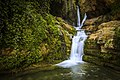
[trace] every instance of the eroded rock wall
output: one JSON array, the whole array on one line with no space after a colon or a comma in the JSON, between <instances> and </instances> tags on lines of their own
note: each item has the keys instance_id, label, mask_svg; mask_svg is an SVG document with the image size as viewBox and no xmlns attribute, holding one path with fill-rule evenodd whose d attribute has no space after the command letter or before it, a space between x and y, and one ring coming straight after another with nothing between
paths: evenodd
<instances>
[{"instance_id":1,"label":"eroded rock wall","mask_svg":"<svg viewBox=\"0 0 120 80\"><path fill-rule=\"evenodd\" d=\"M120 36L117 34L120 34L119 30L120 26L120 21L112 21L104 23L103 22L100 26L99 24L97 31L93 32L95 33L90 34L86 42L85 49L85 53L84 60L90 62L100 65L108 66L110 67L114 67L115 69L119 69L118 66L120 66L120 62L119 64L120 58L119 60L120 54L120 45L119 47L120 43L118 42L120 42L119 38Z\"/></svg>"},{"instance_id":2,"label":"eroded rock wall","mask_svg":"<svg viewBox=\"0 0 120 80\"><path fill-rule=\"evenodd\" d=\"M119 0L79 0L80 8L81 8L81 12L84 13L86 12L88 16L88 19L86 21L84 26L83 27L88 35L88 39L86 40L85 47L85 55L83 59L88 62L90 62L99 65L107 66L113 68L117 70L120 70L120 58L119 60L120 54L120 34L120 5Z\"/></svg>"}]
</instances>

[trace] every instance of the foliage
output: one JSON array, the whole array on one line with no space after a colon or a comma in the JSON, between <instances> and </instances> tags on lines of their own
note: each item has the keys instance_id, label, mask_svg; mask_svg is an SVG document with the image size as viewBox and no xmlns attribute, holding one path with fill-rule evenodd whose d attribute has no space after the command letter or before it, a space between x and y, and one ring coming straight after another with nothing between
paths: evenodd
<instances>
[{"instance_id":1,"label":"foliage","mask_svg":"<svg viewBox=\"0 0 120 80\"><path fill-rule=\"evenodd\" d=\"M0 36L0 45L1 51L3 50L5 51L6 48L11 48L12 50L16 50L18 51L14 53L14 55L6 57L1 56L1 64L2 65L1 68L8 69L9 69L22 66L29 65L29 64L37 62L41 60L41 55L39 50L40 48L39 46L42 41L46 38L46 32L45 34L44 29L47 25L46 22L41 15L42 14L38 14L36 8L38 6L34 7L34 6L38 4L31 2L22 2L18 0L16 1L12 1L8 0L7 2L1 4L3 4L2 8L3 7L1 11L3 11L2 15L2 19L3 23L1 29ZM21 51L24 51L25 53L25 55L23 56ZM2 55L6 55L4 54L6 53L2 52ZM23 62L24 60L24 63L28 63L27 64L23 64ZM5 62L7 63L4 65L3 64ZM10 52L9 54L11 54ZM28 53L30 54L27 54Z\"/></svg>"},{"instance_id":2,"label":"foliage","mask_svg":"<svg viewBox=\"0 0 120 80\"><path fill-rule=\"evenodd\" d=\"M1 65L0 70L9 70L13 69L24 68L34 63L37 63L43 60L51 62L55 60L62 59L63 57L63 51L65 55L65 53L66 49L62 49L66 47L65 45L64 36L61 36L60 33L61 33L59 28L58 27L57 21L53 16L49 14L49 0L43 1L45 0L27 0L29 1L21 0L0 0L0 7L1 14L0 22L1 20L0 27L0 67Z\"/></svg>"},{"instance_id":3,"label":"foliage","mask_svg":"<svg viewBox=\"0 0 120 80\"><path fill-rule=\"evenodd\" d=\"M13 3L11 2L9 3L12 5L8 5L12 8L10 8L11 13L9 15L9 11L6 16L7 16L7 18L9 17L8 16L12 15L10 19L4 19L3 17L3 22L4 24L2 25L1 32L1 37L0 42L2 46L0 47L5 48L9 47L12 48L16 49L15 48L31 50L31 47L34 46L34 48L38 47L39 45L42 41L42 40L46 38L46 33L45 35L44 29L47 25L46 26L46 22L41 15L42 14L38 14L35 7L34 8L35 3L31 2L21 3L15 2L13 0ZM7 8L6 6L5 10ZM4 13L3 14L5 17ZM15 3L14 4L14 5L12 4Z\"/></svg>"}]
</instances>

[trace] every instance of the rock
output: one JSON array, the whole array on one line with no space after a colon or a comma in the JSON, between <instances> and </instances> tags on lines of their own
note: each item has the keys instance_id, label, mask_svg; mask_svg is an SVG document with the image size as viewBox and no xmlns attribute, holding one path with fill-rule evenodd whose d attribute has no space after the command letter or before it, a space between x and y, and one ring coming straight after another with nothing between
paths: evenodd
<instances>
[{"instance_id":1,"label":"rock","mask_svg":"<svg viewBox=\"0 0 120 80\"><path fill-rule=\"evenodd\" d=\"M116 68L116 64L119 68L120 67L119 60L120 62L119 56L120 58L120 52L119 54L120 48L120 21L109 21L111 22L106 22L99 25L100 26L95 26L97 27L96 31L95 31L89 35L88 39L86 40L85 47L85 56L87 56L83 59L86 61L94 63L100 65L100 64L104 66L107 66ZM88 27L87 30L90 27L91 29L91 26L87 26ZM91 61L95 59L97 61Z\"/></svg>"},{"instance_id":2,"label":"rock","mask_svg":"<svg viewBox=\"0 0 120 80\"><path fill-rule=\"evenodd\" d=\"M76 16L76 0L51 0L50 3L50 13L55 16L60 17L61 17L66 20L70 23L73 24L73 21L74 23L77 17Z\"/></svg>"},{"instance_id":3,"label":"rock","mask_svg":"<svg viewBox=\"0 0 120 80\"><path fill-rule=\"evenodd\" d=\"M97 29L99 29L94 33L93 33L90 35L89 36L88 40L92 40L97 41L96 43L100 45L104 45L105 48L112 48L113 50L114 42L113 44L115 33L115 29L119 27L120 25L120 21L109 21L111 22L103 23L100 25L99 25ZM91 27L90 25L89 27Z\"/></svg>"},{"instance_id":4,"label":"rock","mask_svg":"<svg viewBox=\"0 0 120 80\"><path fill-rule=\"evenodd\" d=\"M58 20L59 24L60 26L61 24L61 27L68 31L72 34L74 34L75 29L72 27L74 26L72 26L62 19L63 18L57 17L56 19Z\"/></svg>"},{"instance_id":5,"label":"rock","mask_svg":"<svg viewBox=\"0 0 120 80\"><path fill-rule=\"evenodd\" d=\"M109 12L109 8L106 4L105 0L80 0L80 5L82 14L83 13L87 13L89 19L90 18L91 18L99 16L104 14L108 12ZM104 6L103 7L103 5L104 5Z\"/></svg>"},{"instance_id":6,"label":"rock","mask_svg":"<svg viewBox=\"0 0 120 80\"><path fill-rule=\"evenodd\" d=\"M82 13L87 13L88 17L88 18L92 18L107 14L108 14L113 11L114 13L116 9L117 11L119 7L119 0L79 0L79 3L81 10ZM119 10L118 12L120 12ZM118 14L117 16L119 16Z\"/></svg>"}]
</instances>

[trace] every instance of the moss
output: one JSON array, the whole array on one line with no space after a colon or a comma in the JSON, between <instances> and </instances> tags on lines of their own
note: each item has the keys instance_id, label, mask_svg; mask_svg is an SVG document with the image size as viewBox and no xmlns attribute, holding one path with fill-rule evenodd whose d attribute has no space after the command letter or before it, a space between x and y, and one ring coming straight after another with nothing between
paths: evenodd
<instances>
[{"instance_id":1,"label":"moss","mask_svg":"<svg viewBox=\"0 0 120 80\"><path fill-rule=\"evenodd\" d=\"M67 57L63 55L67 55L70 53L68 53L70 49L70 44L71 44L69 36L67 34L74 32L74 31L72 28L70 31L66 29L66 30L61 27L63 23L60 22L54 17L50 14L49 13L49 0L43 1L45 0L35 1L31 0L27 1L21 0L23 1L15 0L17 1L11 0L7 0L6 2L2 1L0 1L0 7L0 11L2 11L2 18L1 16L2 22L2 27L0 27L0 70L12 70L23 69L33 64L41 62L55 63L56 62L67 58Z\"/></svg>"},{"instance_id":2,"label":"moss","mask_svg":"<svg viewBox=\"0 0 120 80\"><path fill-rule=\"evenodd\" d=\"M97 49L95 48L100 49L100 47L98 43L97 44L97 40L87 39L85 42L85 49L95 49L93 48Z\"/></svg>"},{"instance_id":3,"label":"moss","mask_svg":"<svg viewBox=\"0 0 120 80\"><path fill-rule=\"evenodd\" d=\"M117 27L115 30L114 43L114 47L117 49L115 50L120 50L120 27Z\"/></svg>"},{"instance_id":4,"label":"moss","mask_svg":"<svg viewBox=\"0 0 120 80\"><path fill-rule=\"evenodd\" d=\"M88 55L84 55L86 56L83 56L83 60L94 64L102 66L103 65L105 64L101 61L102 60L97 57Z\"/></svg>"},{"instance_id":5,"label":"moss","mask_svg":"<svg viewBox=\"0 0 120 80\"><path fill-rule=\"evenodd\" d=\"M112 59L108 59L110 60L106 59L108 60L104 59L105 57L104 58L100 57L93 56L89 55L84 55L83 58L83 60L97 65L110 67L110 68L118 70L120 70L120 66L119 68L120 65L119 60L115 59L114 60ZM108 56L108 55L107 54L107 56Z\"/></svg>"}]
</instances>

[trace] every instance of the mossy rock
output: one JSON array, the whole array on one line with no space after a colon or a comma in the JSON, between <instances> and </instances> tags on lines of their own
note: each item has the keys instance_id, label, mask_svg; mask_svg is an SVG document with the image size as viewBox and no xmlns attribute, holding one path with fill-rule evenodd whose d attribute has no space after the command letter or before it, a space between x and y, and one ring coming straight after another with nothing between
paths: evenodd
<instances>
[{"instance_id":1,"label":"mossy rock","mask_svg":"<svg viewBox=\"0 0 120 80\"><path fill-rule=\"evenodd\" d=\"M68 58L66 57L69 55L70 51L71 40L69 34L73 34L75 32L74 31L73 27L68 24L64 21L65 22L61 22L64 20L58 21L55 17L50 14L49 13L49 9L50 5L49 4L49 0L47 1L42 0L40 1L35 1L31 0L27 1L18 1L20 0L12 1L9 0L5 2L4 1L0 1L0 9L2 12L2 18L1 16L2 22L2 26L0 29L1 34L0 35L0 70L16 70L21 69L21 70L33 64L35 64L41 62L55 63Z\"/></svg>"},{"instance_id":2,"label":"mossy rock","mask_svg":"<svg viewBox=\"0 0 120 80\"><path fill-rule=\"evenodd\" d=\"M115 61L117 60L112 60L109 62L105 60L102 58L94 57L96 56L85 55L84 57L83 55L83 60L87 62L88 62L101 66L109 67L113 69L118 70L120 71L120 66L118 62Z\"/></svg>"},{"instance_id":3,"label":"mossy rock","mask_svg":"<svg viewBox=\"0 0 120 80\"><path fill-rule=\"evenodd\" d=\"M120 40L119 42L120 38L120 21L114 20L116 21L112 21L100 24L97 28L98 28L98 30L89 35L88 38L85 43L85 49L84 49L85 51L84 52L85 54L83 58L86 61L91 62L96 64L99 65L107 66L112 67L116 66L119 67L120 65L119 63L120 59L119 60L120 52L119 54L120 48L119 44Z\"/></svg>"},{"instance_id":4,"label":"mossy rock","mask_svg":"<svg viewBox=\"0 0 120 80\"><path fill-rule=\"evenodd\" d=\"M114 46L116 49L116 50L120 51L120 27L118 26L115 30L114 42Z\"/></svg>"}]
</instances>

